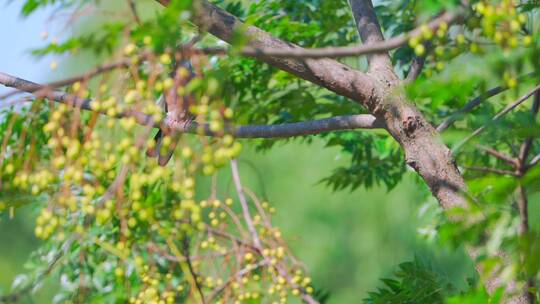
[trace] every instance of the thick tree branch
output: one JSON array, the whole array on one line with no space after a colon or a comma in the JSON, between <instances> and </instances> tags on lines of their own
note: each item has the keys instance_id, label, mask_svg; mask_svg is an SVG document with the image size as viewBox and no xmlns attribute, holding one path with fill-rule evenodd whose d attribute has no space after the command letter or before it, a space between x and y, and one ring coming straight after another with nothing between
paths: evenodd
<instances>
[{"instance_id":1,"label":"thick tree branch","mask_svg":"<svg viewBox=\"0 0 540 304\"><path fill-rule=\"evenodd\" d=\"M298 136L318 134L333 131L357 129L361 128L366 129L384 128L384 122L372 115L366 114L355 115L339 116L323 119L302 122L281 124L277 125L251 125L239 126L227 125L224 131L239 138L284 138ZM26 92L34 94L39 97L46 97L58 102L70 104L85 110L94 111L91 99L85 99L66 93L55 91L45 90L46 87L26 80L2 73L0 73L0 84ZM115 116L119 118L126 117L134 117L139 124L144 125L152 124L155 128L168 128L179 132L192 133L202 133L209 136L219 136L223 134L212 132L207 124L199 124L195 122L190 123L173 121L167 118L160 123L152 121L152 117L136 111L127 111Z\"/></svg>"},{"instance_id":2,"label":"thick tree branch","mask_svg":"<svg viewBox=\"0 0 540 304\"><path fill-rule=\"evenodd\" d=\"M360 103L368 108L372 107L374 102L373 98L377 89L376 84L372 78L363 73L331 59L282 58L278 56L266 55L257 51L251 56L270 65L288 72ZM236 32L243 32L250 40L246 47L256 49L272 49L289 51L300 50L306 50L294 44L283 41L254 26L245 26L239 19L205 0L197 2L201 4L194 14L192 21L202 29L206 30L213 35L222 40L231 43ZM170 0L157 0L164 5L169 5Z\"/></svg>"},{"instance_id":3,"label":"thick tree branch","mask_svg":"<svg viewBox=\"0 0 540 304\"><path fill-rule=\"evenodd\" d=\"M372 45L383 42L385 40L379 23L372 4L371 0L348 0L357 26L357 30L364 45ZM393 68L390 57L387 52L379 52L381 53L372 54L367 56L370 71L385 71L392 70Z\"/></svg>"},{"instance_id":4,"label":"thick tree branch","mask_svg":"<svg viewBox=\"0 0 540 304\"><path fill-rule=\"evenodd\" d=\"M338 116L325 119L293 123L274 125L248 125L235 127L232 133L237 137L242 138L282 138L322 133L332 131L358 129L371 129L384 128L384 122L372 115L368 114L359 114L355 115Z\"/></svg>"},{"instance_id":5,"label":"thick tree branch","mask_svg":"<svg viewBox=\"0 0 540 304\"><path fill-rule=\"evenodd\" d=\"M356 45L352 46L312 48L282 48L267 46L269 47L256 47L248 46L239 51L241 55L258 58L266 57L307 59L308 58L314 59L347 57L369 55L388 52L406 45L411 38L420 36L422 33L422 27L418 27L405 34L393 37L385 41L373 42L369 44ZM441 24L445 23L449 25L460 21L463 17L463 13L459 10L458 12L446 13L430 21L425 25L433 31L437 30ZM229 51L224 48L202 48L197 51L210 55L226 55ZM169 1L162 0L158 0L163 4Z\"/></svg>"}]
</instances>

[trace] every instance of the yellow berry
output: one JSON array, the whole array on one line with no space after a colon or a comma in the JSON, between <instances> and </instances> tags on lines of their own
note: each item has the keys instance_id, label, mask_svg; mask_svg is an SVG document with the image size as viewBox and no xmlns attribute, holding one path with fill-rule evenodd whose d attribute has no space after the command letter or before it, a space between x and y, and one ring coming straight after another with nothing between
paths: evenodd
<instances>
[{"instance_id":1,"label":"yellow berry","mask_svg":"<svg viewBox=\"0 0 540 304\"><path fill-rule=\"evenodd\" d=\"M172 60L170 56L170 55L165 53L160 56L160 62L165 65L167 65L171 64Z\"/></svg>"},{"instance_id":2,"label":"yellow berry","mask_svg":"<svg viewBox=\"0 0 540 304\"><path fill-rule=\"evenodd\" d=\"M124 54L128 56L132 55L134 52L136 48L137 47L133 44L131 43L127 45L126 45L124 49Z\"/></svg>"},{"instance_id":3,"label":"yellow berry","mask_svg":"<svg viewBox=\"0 0 540 304\"><path fill-rule=\"evenodd\" d=\"M414 49L415 53L417 56L421 56L425 54L425 48L423 44L418 44Z\"/></svg>"}]
</instances>

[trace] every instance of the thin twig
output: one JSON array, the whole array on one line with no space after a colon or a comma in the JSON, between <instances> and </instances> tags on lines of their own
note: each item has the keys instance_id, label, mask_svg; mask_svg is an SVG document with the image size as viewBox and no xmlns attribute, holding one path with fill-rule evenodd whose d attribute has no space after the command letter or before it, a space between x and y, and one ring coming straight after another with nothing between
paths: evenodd
<instances>
[{"instance_id":1,"label":"thin twig","mask_svg":"<svg viewBox=\"0 0 540 304\"><path fill-rule=\"evenodd\" d=\"M255 270L267 264L267 262L263 260L255 264L249 266L242 269L237 272L232 276L223 284L212 291L212 292L208 298L208 301L211 302L215 299L235 280L241 279L242 278L246 275Z\"/></svg>"},{"instance_id":2,"label":"thin twig","mask_svg":"<svg viewBox=\"0 0 540 304\"><path fill-rule=\"evenodd\" d=\"M502 175L506 175L519 176L519 174L518 173L513 171L500 169L494 168L485 167L471 166L464 166L464 168L468 170L477 171L481 172L498 174Z\"/></svg>"},{"instance_id":3,"label":"thin twig","mask_svg":"<svg viewBox=\"0 0 540 304\"><path fill-rule=\"evenodd\" d=\"M530 91L508 106L498 113L492 118L490 122L480 127L456 145L453 149L454 153L456 151L467 142L482 132L486 128L493 123L506 114L524 102L528 99L540 89L540 85L537 85Z\"/></svg>"},{"instance_id":4,"label":"thin twig","mask_svg":"<svg viewBox=\"0 0 540 304\"><path fill-rule=\"evenodd\" d=\"M518 159L519 169L522 173L522 174L526 174L527 166L526 162L531 148L533 143L534 138L532 137L527 137L520 148ZM533 104L531 109L531 113L535 118L538 113L540 106L540 93L536 92L534 96L534 99Z\"/></svg>"},{"instance_id":5,"label":"thin twig","mask_svg":"<svg viewBox=\"0 0 540 304\"><path fill-rule=\"evenodd\" d=\"M515 168L517 168L518 164L518 163L517 159L513 158L510 156L504 153L498 151L492 148L483 146L481 145L476 145L477 148L484 151L489 154L508 163L510 165Z\"/></svg>"},{"instance_id":6,"label":"thin twig","mask_svg":"<svg viewBox=\"0 0 540 304\"><path fill-rule=\"evenodd\" d=\"M185 275L190 274L190 276L186 276L191 285L197 290L199 294L201 299L201 303L205 304L205 299L200 284L197 279L197 276L189 259L189 248L188 249L187 256L185 250L186 250L184 241L186 240L187 236L184 236L184 239L182 241L182 250L185 253L181 253L171 238L168 238L166 241L173 254L178 257L178 261L186 261L179 263ZM189 246L189 242L188 245Z\"/></svg>"},{"instance_id":7,"label":"thin twig","mask_svg":"<svg viewBox=\"0 0 540 304\"><path fill-rule=\"evenodd\" d=\"M527 166L528 170L529 169L533 167L539 163L540 161L540 154L539 154L535 156L534 156L532 160L531 160Z\"/></svg>"},{"instance_id":8,"label":"thin twig","mask_svg":"<svg viewBox=\"0 0 540 304\"><path fill-rule=\"evenodd\" d=\"M127 68L131 63L131 59L124 59L117 62L100 65L89 71L80 75L75 76L41 85L34 83L21 83L19 87L15 87L17 90L5 94L0 96L0 100L9 98L14 95L23 92L34 93L38 94L43 92L40 91L50 91L62 87L73 84L77 82L84 81L88 80L100 74L108 72L116 69L123 68Z\"/></svg>"},{"instance_id":9,"label":"thin twig","mask_svg":"<svg viewBox=\"0 0 540 304\"><path fill-rule=\"evenodd\" d=\"M466 113L470 112L484 101L499 94L508 90L508 86L499 86L489 90L482 94L472 99L461 109L457 111L452 114L447 118L437 127L437 131L441 132L445 130L450 127L453 123L462 117ZM525 75L518 77L518 80L522 80L530 77L536 75L536 72L532 72Z\"/></svg>"},{"instance_id":10,"label":"thin twig","mask_svg":"<svg viewBox=\"0 0 540 304\"><path fill-rule=\"evenodd\" d=\"M215 235L224 239L227 239L238 245L247 247L255 251L260 254L260 249L255 247L253 244L231 234L225 232L221 230L216 229L209 227L204 228L210 233L210 234Z\"/></svg>"},{"instance_id":11,"label":"thin twig","mask_svg":"<svg viewBox=\"0 0 540 304\"><path fill-rule=\"evenodd\" d=\"M262 244L258 234L252 220L249 209L248 203L244 194L239 174L238 167L236 159L232 159L230 163L231 163L231 168L233 181L234 181L238 197L242 208L242 212L252 239L254 246L262 250Z\"/></svg>"},{"instance_id":12,"label":"thin twig","mask_svg":"<svg viewBox=\"0 0 540 304\"><path fill-rule=\"evenodd\" d=\"M334 47L312 48L311 49L298 47L284 48L262 47L246 47L241 50L240 54L251 57L298 58L332 58L358 56L385 52L393 50L406 45L410 39L422 35L423 29L426 25L431 31L435 31L444 23L450 25L463 19L464 13L462 9L458 9L453 12L447 12L429 22L425 25L416 28L407 33L379 42L354 46ZM217 48L212 49L206 49L206 54L222 55L228 53L227 49Z\"/></svg>"},{"instance_id":13,"label":"thin twig","mask_svg":"<svg viewBox=\"0 0 540 304\"><path fill-rule=\"evenodd\" d=\"M141 24L141 20L137 12L136 5L134 1L132 0L127 0L128 4L129 7L134 19L137 24Z\"/></svg>"},{"instance_id":14,"label":"thin twig","mask_svg":"<svg viewBox=\"0 0 540 304\"><path fill-rule=\"evenodd\" d=\"M190 252L189 245L190 247L189 241L189 237L185 236L182 241L183 254L185 258L188 268L194 280L195 285L201 298L201 302L204 304L206 303L203 291L198 279L198 276L195 271L190 257Z\"/></svg>"}]
</instances>

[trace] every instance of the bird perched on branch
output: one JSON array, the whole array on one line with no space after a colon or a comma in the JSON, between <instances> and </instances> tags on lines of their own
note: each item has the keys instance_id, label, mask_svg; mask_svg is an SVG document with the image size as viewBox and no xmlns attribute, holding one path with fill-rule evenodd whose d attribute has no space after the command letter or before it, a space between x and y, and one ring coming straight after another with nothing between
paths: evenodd
<instances>
[{"instance_id":1,"label":"bird perched on branch","mask_svg":"<svg viewBox=\"0 0 540 304\"><path fill-rule=\"evenodd\" d=\"M187 85L195 76L191 62L189 60L183 59L178 62L178 64L174 64L175 68L171 76L172 83L166 84L164 92L160 97L157 102L164 107L165 115L165 121L167 126L161 128L154 137L155 145L147 150L148 157L158 157L158 165L165 166L169 161L173 154L181 134L177 128L171 129L170 126L178 127L181 129L187 129L193 120L189 113L189 106L194 103L193 96L187 93L185 89Z\"/></svg>"}]
</instances>

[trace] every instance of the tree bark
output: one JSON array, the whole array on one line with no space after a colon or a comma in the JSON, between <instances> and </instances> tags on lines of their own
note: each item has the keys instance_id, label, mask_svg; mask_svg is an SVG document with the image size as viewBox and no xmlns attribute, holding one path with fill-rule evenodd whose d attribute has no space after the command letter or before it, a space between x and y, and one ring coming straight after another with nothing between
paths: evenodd
<instances>
[{"instance_id":1,"label":"tree bark","mask_svg":"<svg viewBox=\"0 0 540 304\"><path fill-rule=\"evenodd\" d=\"M364 1L348 0L357 26L357 30L364 45L367 45L384 41L385 40L383 35L376 15L375 14L371 1ZM371 54L367 56L370 72L375 73L384 73L388 75L395 75L392 70L393 69L390 57L387 52L380 52L382 53ZM397 76L392 78L395 78L393 79L397 80Z\"/></svg>"}]
</instances>

